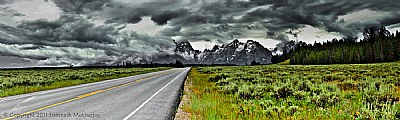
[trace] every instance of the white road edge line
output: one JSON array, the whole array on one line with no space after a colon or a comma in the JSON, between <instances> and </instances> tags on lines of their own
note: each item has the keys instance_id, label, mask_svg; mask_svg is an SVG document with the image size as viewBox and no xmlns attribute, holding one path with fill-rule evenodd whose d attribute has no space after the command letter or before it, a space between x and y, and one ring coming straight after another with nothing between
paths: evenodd
<instances>
[{"instance_id":1,"label":"white road edge line","mask_svg":"<svg viewBox=\"0 0 400 120\"><path fill-rule=\"evenodd\" d=\"M137 108L127 116L122 120L127 120L131 117L138 111L154 97L165 88L170 84L173 82L184 73L188 70L187 69L185 70L175 78L167 84L164 86L159 90L155 93L143 103Z\"/></svg>"},{"instance_id":2,"label":"white road edge line","mask_svg":"<svg viewBox=\"0 0 400 120\"><path fill-rule=\"evenodd\" d=\"M34 98L36 97L34 96L31 97L21 102L22 103L24 103L28 101L33 99Z\"/></svg>"},{"instance_id":3,"label":"white road edge line","mask_svg":"<svg viewBox=\"0 0 400 120\"><path fill-rule=\"evenodd\" d=\"M14 105L14 109L13 107L12 110L16 109L18 107L22 104L29 101L29 100L33 100L31 99L35 98L35 96L33 96L19 103L15 106Z\"/></svg>"}]
</instances>

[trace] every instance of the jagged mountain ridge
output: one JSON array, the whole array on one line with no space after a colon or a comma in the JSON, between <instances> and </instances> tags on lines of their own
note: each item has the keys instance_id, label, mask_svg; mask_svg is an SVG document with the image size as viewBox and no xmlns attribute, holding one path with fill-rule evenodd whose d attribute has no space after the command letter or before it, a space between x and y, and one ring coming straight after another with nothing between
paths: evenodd
<instances>
[{"instance_id":1,"label":"jagged mountain ridge","mask_svg":"<svg viewBox=\"0 0 400 120\"><path fill-rule=\"evenodd\" d=\"M249 64L254 60L263 64L271 64L272 52L265 48L259 43L253 40L249 40L245 43L239 42L238 40L234 40L234 41L226 45L220 46L216 45L210 50L207 49L202 52L198 50L194 50L190 43L186 42L176 43L176 48L173 55L168 55L160 56L155 60L151 62L157 63L171 63L177 60L181 61L186 64L231 64L242 65Z\"/></svg>"}]
</instances>

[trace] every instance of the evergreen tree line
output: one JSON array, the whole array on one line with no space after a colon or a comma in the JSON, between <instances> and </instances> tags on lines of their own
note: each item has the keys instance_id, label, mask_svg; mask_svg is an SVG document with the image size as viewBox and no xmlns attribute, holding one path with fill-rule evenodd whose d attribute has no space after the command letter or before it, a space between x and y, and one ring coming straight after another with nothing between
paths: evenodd
<instances>
[{"instance_id":1,"label":"evergreen tree line","mask_svg":"<svg viewBox=\"0 0 400 120\"><path fill-rule=\"evenodd\" d=\"M175 63L164 64L156 63L151 62L151 63L138 64L134 64L134 63L129 61L123 62L121 63L123 64L117 64L117 66L115 67L126 68L136 67L149 68L166 67L183 68L186 66L180 61L178 60L177 59Z\"/></svg>"},{"instance_id":2,"label":"evergreen tree line","mask_svg":"<svg viewBox=\"0 0 400 120\"><path fill-rule=\"evenodd\" d=\"M390 33L384 26L379 29L373 28L366 29L363 34L365 38L357 42L357 38L344 38L339 40L335 39L331 41L323 42L322 44L316 42L312 45L301 42L296 43L294 49L284 49L283 54L279 55L273 56L272 61L274 63L279 63L289 59L291 64L352 64L367 63L390 62L400 60L400 34L397 30L396 33Z\"/></svg>"}]
</instances>

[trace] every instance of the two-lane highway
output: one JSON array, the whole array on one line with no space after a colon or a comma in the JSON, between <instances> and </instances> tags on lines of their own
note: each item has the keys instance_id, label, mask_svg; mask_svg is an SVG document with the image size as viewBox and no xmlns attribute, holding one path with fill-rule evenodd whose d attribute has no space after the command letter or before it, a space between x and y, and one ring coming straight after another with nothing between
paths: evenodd
<instances>
[{"instance_id":1,"label":"two-lane highway","mask_svg":"<svg viewBox=\"0 0 400 120\"><path fill-rule=\"evenodd\" d=\"M179 101L180 90L182 89L183 83L187 75L190 68L179 68L169 70L150 73L128 77L87 84L76 86L45 91L21 95L8 97L0 99L0 119L8 120L11 119L41 119L90 119L103 120L154 119L173 119L176 106Z\"/></svg>"}]
</instances>

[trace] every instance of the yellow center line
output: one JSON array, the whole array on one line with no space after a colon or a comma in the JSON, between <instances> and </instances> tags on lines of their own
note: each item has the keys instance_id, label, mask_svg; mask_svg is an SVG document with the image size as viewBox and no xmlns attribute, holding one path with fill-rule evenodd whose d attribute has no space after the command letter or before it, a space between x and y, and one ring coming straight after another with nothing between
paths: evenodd
<instances>
[{"instance_id":1,"label":"yellow center line","mask_svg":"<svg viewBox=\"0 0 400 120\"><path fill-rule=\"evenodd\" d=\"M138 82L159 76L167 74L174 72L172 71L168 72L154 75L148 77L137 79L133 81L122 84L108 88L101 90L99 90L84 94L77 96L74 98L70 99L60 102L53 104L38 108L37 109L22 113L23 114L19 114L6 118L0 120L10 120L22 117L26 115L27 115L41 111L47 109L57 106L65 104L71 102L75 101L88 97L93 96L97 94L102 93L113 90L114 89L120 88L124 86L125 86Z\"/></svg>"}]
</instances>

